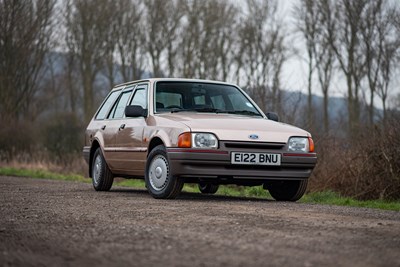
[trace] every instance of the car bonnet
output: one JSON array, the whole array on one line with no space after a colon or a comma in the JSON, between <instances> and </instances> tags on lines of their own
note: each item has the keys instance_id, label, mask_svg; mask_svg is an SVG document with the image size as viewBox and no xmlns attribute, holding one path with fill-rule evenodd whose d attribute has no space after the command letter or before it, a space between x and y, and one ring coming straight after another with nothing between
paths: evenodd
<instances>
[{"instance_id":1,"label":"car bonnet","mask_svg":"<svg viewBox=\"0 0 400 267\"><path fill-rule=\"evenodd\" d=\"M282 142L286 143L291 136L310 136L309 133L299 128L283 123L277 122L260 117L255 117L239 115L229 114L201 113L183 112L173 114L175 113L162 114L163 117L174 121L178 121L188 126L192 132L206 132L213 133L221 140L263 142Z\"/></svg>"}]
</instances>

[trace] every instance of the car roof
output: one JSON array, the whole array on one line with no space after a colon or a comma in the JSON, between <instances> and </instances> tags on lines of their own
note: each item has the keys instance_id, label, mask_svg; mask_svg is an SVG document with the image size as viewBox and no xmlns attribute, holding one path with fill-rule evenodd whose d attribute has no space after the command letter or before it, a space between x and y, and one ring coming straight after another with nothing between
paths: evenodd
<instances>
[{"instance_id":1,"label":"car roof","mask_svg":"<svg viewBox=\"0 0 400 267\"><path fill-rule=\"evenodd\" d=\"M122 86L126 86L131 84L143 82L152 82L165 81L174 82L172 81L179 82L197 82L223 84L228 85L232 85L236 86L235 84L212 80L197 79L177 78L148 78L150 79L145 79L132 81L116 85L113 88L113 90Z\"/></svg>"}]
</instances>

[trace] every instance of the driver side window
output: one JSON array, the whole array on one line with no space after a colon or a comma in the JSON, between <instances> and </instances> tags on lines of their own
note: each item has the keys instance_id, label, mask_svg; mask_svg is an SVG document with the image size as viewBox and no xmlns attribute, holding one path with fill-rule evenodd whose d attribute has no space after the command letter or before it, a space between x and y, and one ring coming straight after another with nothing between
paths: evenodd
<instances>
[{"instance_id":1,"label":"driver side window","mask_svg":"<svg viewBox=\"0 0 400 267\"><path fill-rule=\"evenodd\" d=\"M127 105L129 99L132 92L132 90L130 90L122 93L118 101L114 106L110 114L110 116L109 118L117 119L118 118L122 118L124 115L125 108Z\"/></svg>"},{"instance_id":2,"label":"driver side window","mask_svg":"<svg viewBox=\"0 0 400 267\"><path fill-rule=\"evenodd\" d=\"M143 109L146 109L147 107L147 88L138 88L137 90L136 88L134 95L131 100L130 105L137 105L142 106Z\"/></svg>"}]
</instances>

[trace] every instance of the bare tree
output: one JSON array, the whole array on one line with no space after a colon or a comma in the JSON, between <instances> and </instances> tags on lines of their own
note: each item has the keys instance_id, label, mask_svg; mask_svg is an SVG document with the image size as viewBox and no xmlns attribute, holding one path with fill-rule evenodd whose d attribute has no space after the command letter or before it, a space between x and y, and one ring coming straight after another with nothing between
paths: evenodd
<instances>
[{"instance_id":1,"label":"bare tree","mask_svg":"<svg viewBox=\"0 0 400 267\"><path fill-rule=\"evenodd\" d=\"M311 87L312 67L311 62L314 56L315 65L320 86L324 96L324 128L326 133L329 129L328 112L328 91L333 70L333 64L337 58L339 66L346 78L347 88L349 131L352 137L356 133L360 120L360 105L359 96L363 87L363 80L367 80L369 91L368 115L370 124L374 121L374 97L377 93L386 102L388 85L396 52L396 44L394 40L393 23L396 19L394 8L388 1L379 0L375 1L354 1L344 0L338 1L324 0L314 1L302 0L295 11L298 15L299 27L305 39L309 60L309 91Z\"/></svg>"},{"instance_id":2,"label":"bare tree","mask_svg":"<svg viewBox=\"0 0 400 267\"><path fill-rule=\"evenodd\" d=\"M12 120L19 119L23 116L27 116L33 119L36 114L30 113L30 109L35 103L35 97L40 84L40 78L44 70L45 58L51 46L52 31L51 22L54 5L54 0L16 1L10 0L0 1L0 115L3 120Z\"/></svg>"},{"instance_id":3,"label":"bare tree","mask_svg":"<svg viewBox=\"0 0 400 267\"><path fill-rule=\"evenodd\" d=\"M78 65L83 87L84 115L85 121L89 121L94 111L95 106L94 91L94 82L97 75L104 65L104 60L109 44L106 42L109 41L108 36L115 14L115 9L112 0L72 0L67 4L66 19L66 23L67 33L66 42L70 53L73 53Z\"/></svg>"},{"instance_id":4,"label":"bare tree","mask_svg":"<svg viewBox=\"0 0 400 267\"><path fill-rule=\"evenodd\" d=\"M383 121L386 122L387 118L387 103L389 92L390 87L389 86L392 80L394 72L394 68L395 68L399 61L395 54L399 54L400 44L400 40L396 40L396 41L385 43L383 47L383 59L381 65L382 72L382 76L378 84L378 88L377 95L381 98L383 110Z\"/></svg>"},{"instance_id":5,"label":"bare tree","mask_svg":"<svg viewBox=\"0 0 400 267\"><path fill-rule=\"evenodd\" d=\"M246 82L250 92L262 108L277 111L281 111L281 102L280 75L282 66L286 59L284 43L284 38L280 23L276 20L277 2L271 0L267 1L247 0L247 7L248 12L241 23L242 25L239 31L239 36L241 40L240 56L238 60L241 68L240 72L246 77Z\"/></svg>"},{"instance_id":6,"label":"bare tree","mask_svg":"<svg viewBox=\"0 0 400 267\"><path fill-rule=\"evenodd\" d=\"M143 21L145 20L143 11L144 7L136 0L119 0L115 2L118 10L118 14L115 19L116 25L115 31L117 35L116 39L117 47L116 53L120 63L120 72L124 81L141 79L144 69L144 65L146 53L146 46Z\"/></svg>"},{"instance_id":7,"label":"bare tree","mask_svg":"<svg viewBox=\"0 0 400 267\"><path fill-rule=\"evenodd\" d=\"M118 34L119 25L117 23L117 18L113 16L113 19L109 21L110 23L109 27L107 27L108 33L105 34L105 44L104 55L103 59L104 63L101 73L108 79L109 83L109 88L112 88L114 86L117 73L115 53ZM115 13L116 15L118 12L116 9L116 5L114 5Z\"/></svg>"},{"instance_id":8,"label":"bare tree","mask_svg":"<svg viewBox=\"0 0 400 267\"><path fill-rule=\"evenodd\" d=\"M324 131L326 135L329 131L330 127L329 116L329 93L330 85L333 73L335 60L334 56L334 52L332 48L329 44L329 33L325 29L332 29L335 22L332 11L333 5L330 0L322 0L318 2L318 11L320 15L318 16L317 25L317 29L315 41L315 45L313 46L315 58L316 67L318 76L318 80L323 94L323 115Z\"/></svg>"},{"instance_id":9,"label":"bare tree","mask_svg":"<svg viewBox=\"0 0 400 267\"><path fill-rule=\"evenodd\" d=\"M319 22L319 18L320 10L318 10L317 2L313 0L300 0L297 5L294 9L294 14L296 18L298 30L301 32L305 42L307 52L308 68L308 86L307 109L307 125L308 123L312 129L315 125L314 120L314 112L312 104L312 81L314 68L315 55L315 51L317 28Z\"/></svg>"},{"instance_id":10,"label":"bare tree","mask_svg":"<svg viewBox=\"0 0 400 267\"><path fill-rule=\"evenodd\" d=\"M198 18L198 14L201 10L201 3L198 1L193 1L191 2L187 2L184 6L184 11L186 15L182 26L184 34L182 35L181 46L180 58L182 62L180 72L182 73L182 77L192 78L196 76L195 70L199 67L200 63L198 49L200 41L201 27L200 22Z\"/></svg>"},{"instance_id":11,"label":"bare tree","mask_svg":"<svg viewBox=\"0 0 400 267\"><path fill-rule=\"evenodd\" d=\"M218 22L219 26L218 35L215 44L219 60L219 68L222 72L220 77L223 81L227 81L229 73L232 71L234 62L235 62L234 55L236 47L237 48L239 41L236 34L234 30L239 26L239 22L236 15L239 11L231 4L222 0L216 4L215 9L220 11L220 13Z\"/></svg>"},{"instance_id":12,"label":"bare tree","mask_svg":"<svg viewBox=\"0 0 400 267\"><path fill-rule=\"evenodd\" d=\"M148 28L146 31L146 38L147 50L149 54L153 72L153 76L160 77L167 74L163 72L162 60L164 54L167 61L167 67L169 76L173 76L175 69L175 59L178 47L176 40L181 19L183 15L182 10L183 4L183 0L173 0L169 1L157 0L147 0L144 1L146 8L146 23Z\"/></svg>"},{"instance_id":13,"label":"bare tree","mask_svg":"<svg viewBox=\"0 0 400 267\"><path fill-rule=\"evenodd\" d=\"M361 88L361 82L365 75L365 52L362 47L362 40L361 29L365 14L368 0L360 0L356 1L348 0L340 0L334 2L336 7L332 11L336 19L335 23L330 24L327 30L329 34L329 42L339 63L339 66L345 77L347 85L348 117L349 134L353 139L357 134L360 122L360 107L359 96Z\"/></svg>"},{"instance_id":14,"label":"bare tree","mask_svg":"<svg viewBox=\"0 0 400 267\"><path fill-rule=\"evenodd\" d=\"M146 56L146 46L144 26L143 22L144 18L143 11L145 7L136 0L115 0L113 7L115 11L115 15L108 30L110 31L107 35L106 48L106 52L104 60L105 65L103 71L109 82L111 88L115 83L115 80L119 74L125 82L127 81L140 79L144 71L144 64Z\"/></svg>"},{"instance_id":15,"label":"bare tree","mask_svg":"<svg viewBox=\"0 0 400 267\"><path fill-rule=\"evenodd\" d=\"M63 79L64 81L63 86L68 95L70 111L73 113L76 113L78 109L78 99L80 99L79 88L79 75L76 70L76 61L74 58L74 54L70 53L69 53L65 55L66 57L66 62L64 66L64 75Z\"/></svg>"},{"instance_id":16,"label":"bare tree","mask_svg":"<svg viewBox=\"0 0 400 267\"><path fill-rule=\"evenodd\" d=\"M235 27L237 10L231 3L220 0L208 0L203 2L195 1L187 2L184 10L186 15L182 27L184 34L181 41L180 47L182 48L180 52L180 58L182 62L181 72L184 77L193 77L213 79L221 79L226 80L230 71L233 59L233 46L235 42L235 37L233 29Z\"/></svg>"},{"instance_id":17,"label":"bare tree","mask_svg":"<svg viewBox=\"0 0 400 267\"><path fill-rule=\"evenodd\" d=\"M386 105L389 87L396 61L396 54L399 49L400 41L396 32L395 22L399 14L397 6L387 1L381 0L377 0L368 2L362 26L362 32L363 42L366 58L366 78L368 83L369 91L368 116L370 125L374 124L374 98L376 94L381 97L383 108L383 119L386 120Z\"/></svg>"},{"instance_id":18,"label":"bare tree","mask_svg":"<svg viewBox=\"0 0 400 267\"><path fill-rule=\"evenodd\" d=\"M386 125L387 117L387 102L389 93L390 85L395 74L396 67L399 71L398 64L400 61L400 11L398 6L392 5L394 6L389 5L383 10L384 16L383 22L378 24L378 28L382 39L380 43L379 49L382 54L382 59L380 63L380 79L378 79L377 94L381 98L383 110L383 120Z\"/></svg>"}]
</instances>

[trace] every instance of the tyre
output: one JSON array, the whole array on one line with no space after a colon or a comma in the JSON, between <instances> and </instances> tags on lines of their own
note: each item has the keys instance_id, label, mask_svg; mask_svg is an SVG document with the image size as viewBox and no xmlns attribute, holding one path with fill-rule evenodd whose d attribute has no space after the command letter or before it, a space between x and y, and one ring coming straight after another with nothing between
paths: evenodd
<instances>
[{"instance_id":1,"label":"tyre","mask_svg":"<svg viewBox=\"0 0 400 267\"><path fill-rule=\"evenodd\" d=\"M159 145L152 150L149 154L146 165L145 178L145 183L147 188L149 192L154 198L163 199L172 199L179 195L182 189L184 184L183 180L170 174L170 166L165 147L163 145Z\"/></svg>"},{"instance_id":2,"label":"tyre","mask_svg":"<svg viewBox=\"0 0 400 267\"><path fill-rule=\"evenodd\" d=\"M275 200L280 201L296 201L300 199L304 194L307 188L308 180L289 180L287 181L271 181L265 184L264 187L268 189L270 194Z\"/></svg>"},{"instance_id":3,"label":"tyre","mask_svg":"<svg viewBox=\"0 0 400 267\"><path fill-rule=\"evenodd\" d=\"M219 185L208 183L206 183L200 182L198 186L201 193L206 194L214 194L218 191L219 187Z\"/></svg>"},{"instance_id":4,"label":"tyre","mask_svg":"<svg viewBox=\"0 0 400 267\"><path fill-rule=\"evenodd\" d=\"M92 164L92 182L93 186L96 191L109 191L112 186L114 178L114 177L107 164L100 148L97 148L97 149L94 154Z\"/></svg>"}]
</instances>

